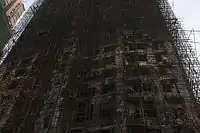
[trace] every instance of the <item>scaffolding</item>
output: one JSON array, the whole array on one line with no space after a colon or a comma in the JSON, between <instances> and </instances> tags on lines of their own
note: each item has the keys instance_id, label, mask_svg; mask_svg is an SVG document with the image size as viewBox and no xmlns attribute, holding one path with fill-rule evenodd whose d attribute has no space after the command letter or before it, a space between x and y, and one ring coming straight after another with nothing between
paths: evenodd
<instances>
[{"instance_id":1,"label":"scaffolding","mask_svg":"<svg viewBox=\"0 0 200 133\"><path fill-rule=\"evenodd\" d=\"M34 27L34 32L21 35L24 46L23 49L18 49L22 56L17 58L15 52L12 58L10 57L6 63L2 60L0 80L2 83L0 97L0 112L3 116L0 119L0 128L2 133L12 132L13 133L65 133L130 133L134 132L139 133L146 133L199 132L199 106L191 93L198 90L198 76L195 72L197 68L198 64L195 65L193 58L198 61L190 49L192 49L184 38L184 33L178 33L181 31L176 18L170 13L171 9L167 1L161 0L139 0L135 2L131 0L114 0L108 1L90 0L77 0L73 1L59 0L61 1L53 0L43 7L43 11L34 21L39 21L38 26ZM37 41L32 43L27 39L23 39L30 36ZM31 26L26 31L32 31ZM29 53L29 48L34 49ZM194 96L198 99L196 92ZM148 2L144 5L143 1Z\"/></svg>"},{"instance_id":2,"label":"scaffolding","mask_svg":"<svg viewBox=\"0 0 200 133\"><path fill-rule=\"evenodd\" d=\"M174 44L175 49L176 47L177 53L180 59L180 63L183 68L186 75L185 76L188 81L189 85L198 101L199 101L200 87L200 63L196 52L189 42L189 40L188 40L184 30L183 30L181 25L175 15L170 5L167 0L158 0L159 6L166 23L171 35L172 35L172 41Z\"/></svg>"}]
</instances>

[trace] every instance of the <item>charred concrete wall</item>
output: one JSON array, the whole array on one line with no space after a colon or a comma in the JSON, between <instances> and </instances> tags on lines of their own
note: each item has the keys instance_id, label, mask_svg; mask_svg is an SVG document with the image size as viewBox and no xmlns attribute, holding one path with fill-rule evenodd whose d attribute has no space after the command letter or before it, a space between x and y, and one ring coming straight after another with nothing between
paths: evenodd
<instances>
[{"instance_id":1,"label":"charred concrete wall","mask_svg":"<svg viewBox=\"0 0 200 133\"><path fill-rule=\"evenodd\" d=\"M199 132L199 122L198 113L199 107L185 77L185 73L180 65L178 55L171 36L170 35L156 0L113 0L107 1L93 0L57 1L53 0L50 2L47 0L26 29L14 48L2 66L1 79L1 128L3 133L13 132L20 133L77 133L82 132L93 133L97 132L108 133L114 132L127 133L137 132L138 133L148 133Z\"/></svg>"}]
</instances>

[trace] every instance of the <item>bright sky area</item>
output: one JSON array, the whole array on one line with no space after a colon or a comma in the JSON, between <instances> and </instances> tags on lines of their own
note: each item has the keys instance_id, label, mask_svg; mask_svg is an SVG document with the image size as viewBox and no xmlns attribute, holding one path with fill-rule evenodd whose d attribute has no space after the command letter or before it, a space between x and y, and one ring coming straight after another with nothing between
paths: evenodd
<instances>
[{"instance_id":1,"label":"bright sky area","mask_svg":"<svg viewBox=\"0 0 200 133\"><path fill-rule=\"evenodd\" d=\"M193 29L197 31L196 33L195 31L195 36L193 33L190 37L192 40L194 37L196 38L196 42L200 42L200 31L199 33L200 27L200 15L199 17L200 10L199 5L200 7L200 0L169 0L169 2L172 6L177 17L182 23L184 27L184 29L188 30L187 32L189 35L190 31L188 31ZM26 9L35 1L33 0L25 0L25 5ZM199 56L200 54L200 43L196 43L195 45L196 45L198 53ZM193 43L192 45L194 45Z\"/></svg>"}]
</instances>

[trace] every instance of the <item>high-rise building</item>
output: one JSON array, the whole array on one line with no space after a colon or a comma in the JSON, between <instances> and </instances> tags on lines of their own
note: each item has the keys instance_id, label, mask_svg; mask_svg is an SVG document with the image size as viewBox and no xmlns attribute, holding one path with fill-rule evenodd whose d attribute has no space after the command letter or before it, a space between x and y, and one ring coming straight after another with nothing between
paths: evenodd
<instances>
[{"instance_id":1,"label":"high-rise building","mask_svg":"<svg viewBox=\"0 0 200 133\"><path fill-rule=\"evenodd\" d=\"M186 39L182 30L167 1L168 0L51 0L45 0L14 46L1 66L0 103L0 132L3 133L200 133L199 79L199 63Z\"/></svg>"},{"instance_id":2,"label":"high-rise building","mask_svg":"<svg viewBox=\"0 0 200 133\"><path fill-rule=\"evenodd\" d=\"M11 35L11 31L6 17L4 8L3 3L3 1L1 1L0 4L0 52L1 54L1 50L4 46L4 45L8 40Z\"/></svg>"},{"instance_id":3,"label":"high-rise building","mask_svg":"<svg viewBox=\"0 0 200 133\"><path fill-rule=\"evenodd\" d=\"M2 0L0 3L0 57L3 48L8 41L11 36L13 27L14 27L21 16L25 10L24 5L24 1L22 0Z\"/></svg>"},{"instance_id":4,"label":"high-rise building","mask_svg":"<svg viewBox=\"0 0 200 133\"><path fill-rule=\"evenodd\" d=\"M19 19L25 10L24 4L24 0L5 0L5 10L6 16L11 27L14 27L16 23Z\"/></svg>"}]
</instances>

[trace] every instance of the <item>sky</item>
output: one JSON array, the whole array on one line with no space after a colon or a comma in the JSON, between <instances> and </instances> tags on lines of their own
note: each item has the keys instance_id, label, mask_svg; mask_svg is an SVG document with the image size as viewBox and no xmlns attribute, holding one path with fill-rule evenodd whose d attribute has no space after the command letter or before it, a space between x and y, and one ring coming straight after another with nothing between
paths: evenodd
<instances>
[{"instance_id":1,"label":"sky","mask_svg":"<svg viewBox=\"0 0 200 133\"><path fill-rule=\"evenodd\" d=\"M176 15L179 20L180 21L181 21L184 28L184 29L188 30L192 30L192 29L196 30L195 34L191 34L191 39L193 39L192 42L194 39L195 36L195 41L198 43L194 44L194 43L190 45L196 45L197 53L200 58L200 43L197 42L200 42L200 10L199 5L200 7L200 0L169 0L170 4L173 5L174 5L173 8ZM189 31L185 31L188 33L189 33Z\"/></svg>"},{"instance_id":2,"label":"sky","mask_svg":"<svg viewBox=\"0 0 200 133\"><path fill-rule=\"evenodd\" d=\"M185 32L189 34L192 29L193 29L198 32L193 32L196 34L191 34L190 38L193 39L190 41L194 41L194 36L196 42L200 42L200 14L200 7L199 9L200 4L200 0L169 0L170 5L171 4L174 11L177 17L182 24L184 29L189 30ZM196 46L198 55L200 58L200 43L193 43L190 45ZM27 9L34 1L35 0L25 0L25 8Z\"/></svg>"},{"instance_id":3,"label":"sky","mask_svg":"<svg viewBox=\"0 0 200 133\"><path fill-rule=\"evenodd\" d=\"M29 8L27 7L30 7L35 0L24 0L24 2L26 10Z\"/></svg>"}]
</instances>

